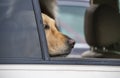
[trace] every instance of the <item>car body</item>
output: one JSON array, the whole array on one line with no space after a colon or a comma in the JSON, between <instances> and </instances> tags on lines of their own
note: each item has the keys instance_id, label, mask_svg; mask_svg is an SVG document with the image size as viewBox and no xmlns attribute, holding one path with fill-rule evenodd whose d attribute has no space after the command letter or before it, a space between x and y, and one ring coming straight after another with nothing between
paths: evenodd
<instances>
[{"instance_id":1,"label":"car body","mask_svg":"<svg viewBox=\"0 0 120 78\"><path fill-rule=\"evenodd\" d=\"M0 78L41 78L39 77L46 78L74 78L72 77L79 78L119 78L120 76L120 60L118 59L94 58L78 58L79 56L77 58L73 58L73 56L67 57L68 58L60 57L49 57L48 51L47 44L43 27L42 19L40 15L40 10L38 2L38 0L1 0L0 3L0 16L1 14L0 23ZM76 3L82 7L88 7L89 1L87 0L74 0L76 1L68 0L60 0L60 4L58 5L65 5L65 1L69 2L71 4L71 3L75 4L71 6L75 6L77 4ZM81 43L83 44L77 44L75 47L80 49L82 51L88 50L88 45ZM77 55L79 54L74 54Z\"/></svg>"}]
</instances>

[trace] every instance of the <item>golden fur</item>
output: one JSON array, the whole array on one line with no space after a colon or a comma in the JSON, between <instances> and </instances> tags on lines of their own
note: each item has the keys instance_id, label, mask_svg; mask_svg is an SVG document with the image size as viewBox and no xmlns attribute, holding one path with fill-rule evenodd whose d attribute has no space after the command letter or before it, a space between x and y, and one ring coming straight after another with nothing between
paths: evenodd
<instances>
[{"instance_id":1,"label":"golden fur","mask_svg":"<svg viewBox=\"0 0 120 78\"><path fill-rule=\"evenodd\" d=\"M69 42L69 40L73 40L68 37L64 35L59 31L58 30L55 25L56 25L55 22L55 20L54 20L45 14L42 13L43 22L46 36L48 46L49 50L49 54L52 56L57 55L68 54L73 47L74 43L74 39L72 43Z\"/></svg>"}]
</instances>

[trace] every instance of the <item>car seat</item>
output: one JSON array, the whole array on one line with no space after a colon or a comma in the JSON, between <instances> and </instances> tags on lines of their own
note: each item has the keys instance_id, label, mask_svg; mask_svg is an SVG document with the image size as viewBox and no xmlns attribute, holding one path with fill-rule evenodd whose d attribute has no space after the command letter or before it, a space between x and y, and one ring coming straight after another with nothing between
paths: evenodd
<instances>
[{"instance_id":1,"label":"car seat","mask_svg":"<svg viewBox=\"0 0 120 78\"><path fill-rule=\"evenodd\" d=\"M102 4L98 5L98 4L96 5L92 5L88 8L86 10L85 17L84 28L85 34L85 38L87 43L90 47L90 50L85 52L81 55L83 59L84 58L120 58L120 24L119 22L120 18L118 10L117 10L114 8L106 4Z\"/></svg>"}]
</instances>

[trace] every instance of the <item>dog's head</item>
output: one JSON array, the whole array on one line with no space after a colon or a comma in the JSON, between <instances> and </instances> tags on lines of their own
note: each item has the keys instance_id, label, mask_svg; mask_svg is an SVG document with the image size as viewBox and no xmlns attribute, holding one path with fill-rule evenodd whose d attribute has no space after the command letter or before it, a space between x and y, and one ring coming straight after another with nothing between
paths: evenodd
<instances>
[{"instance_id":1,"label":"dog's head","mask_svg":"<svg viewBox=\"0 0 120 78\"><path fill-rule=\"evenodd\" d=\"M75 41L67 36L63 34L59 31L58 30L56 27L56 25L55 20L54 20L48 16L42 13L43 22L46 36L48 47L50 56L51 56L66 55L70 53L71 49L74 47Z\"/></svg>"}]
</instances>

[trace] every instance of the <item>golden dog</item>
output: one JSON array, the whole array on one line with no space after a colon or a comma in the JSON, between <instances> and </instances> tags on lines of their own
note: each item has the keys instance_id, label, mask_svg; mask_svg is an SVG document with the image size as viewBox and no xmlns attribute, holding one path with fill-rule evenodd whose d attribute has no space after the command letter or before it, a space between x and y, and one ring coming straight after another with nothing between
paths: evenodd
<instances>
[{"instance_id":1,"label":"golden dog","mask_svg":"<svg viewBox=\"0 0 120 78\"><path fill-rule=\"evenodd\" d=\"M74 47L75 41L67 36L61 33L57 28L55 18L56 20L57 4L56 5L57 1L55 0L39 0L41 10L42 14L43 22L46 36L48 47L50 56L54 56L63 55L69 54L72 48Z\"/></svg>"},{"instance_id":2,"label":"golden dog","mask_svg":"<svg viewBox=\"0 0 120 78\"><path fill-rule=\"evenodd\" d=\"M75 42L74 40L65 35L64 35L59 31L58 30L56 27L56 25L55 20L54 20L45 14L42 13L43 22L46 36L48 46L49 52L50 55L53 56L64 55L69 54L71 50L74 46Z\"/></svg>"}]
</instances>

